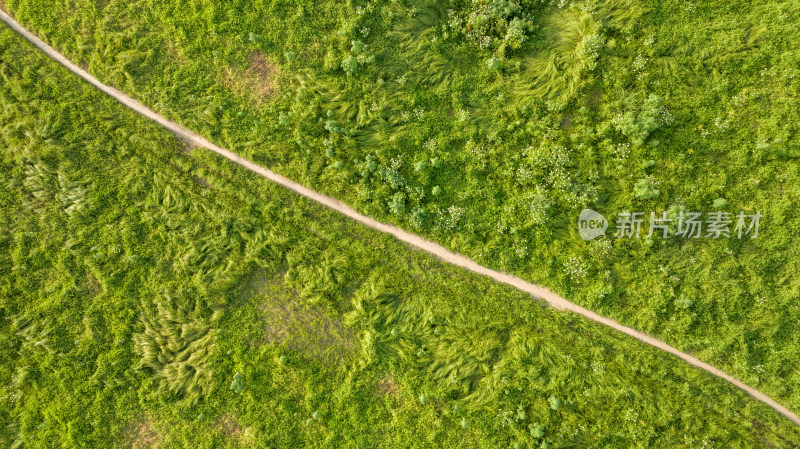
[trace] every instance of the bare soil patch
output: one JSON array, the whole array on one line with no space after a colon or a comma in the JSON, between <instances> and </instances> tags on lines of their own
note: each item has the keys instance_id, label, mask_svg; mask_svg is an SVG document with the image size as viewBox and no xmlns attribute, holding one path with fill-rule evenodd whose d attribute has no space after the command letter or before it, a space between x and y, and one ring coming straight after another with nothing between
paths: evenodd
<instances>
[{"instance_id":1,"label":"bare soil patch","mask_svg":"<svg viewBox=\"0 0 800 449\"><path fill-rule=\"evenodd\" d=\"M157 448L161 445L162 435L155 429L153 420L147 417L133 424L126 433L126 439L128 446L134 449L152 449Z\"/></svg>"},{"instance_id":2,"label":"bare soil patch","mask_svg":"<svg viewBox=\"0 0 800 449\"><path fill-rule=\"evenodd\" d=\"M262 51L254 51L249 56L248 60L249 64L247 68L235 67L231 67L224 70L223 75L223 84L238 94L250 96L256 106L260 106L272 93L275 89L277 77L279 73L279 69L277 65L270 61Z\"/></svg>"},{"instance_id":3,"label":"bare soil patch","mask_svg":"<svg viewBox=\"0 0 800 449\"><path fill-rule=\"evenodd\" d=\"M220 416L218 424L223 433L228 436L238 438L242 435L242 427L234 417L228 414L224 415Z\"/></svg>"},{"instance_id":4,"label":"bare soil patch","mask_svg":"<svg viewBox=\"0 0 800 449\"><path fill-rule=\"evenodd\" d=\"M378 393L382 396L389 394L394 395L398 392L399 388L396 382L392 378L388 377L383 377L385 378L380 379L377 385Z\"/></svg>"},{"instance_id":5,"label":"bare soil patch","mask_svg":"<svg viewBox=\"0 0 800 449\"><path fill-rule=\"evenodd\" d=\"M236 417L230 414L221 415L216 424L217 428L222 432L224 436L228 439L236 440L241 447L252 447L255 442L255 433L252 427L246 426L242 426L236 418Z\"/></svg>"}]
</instances>

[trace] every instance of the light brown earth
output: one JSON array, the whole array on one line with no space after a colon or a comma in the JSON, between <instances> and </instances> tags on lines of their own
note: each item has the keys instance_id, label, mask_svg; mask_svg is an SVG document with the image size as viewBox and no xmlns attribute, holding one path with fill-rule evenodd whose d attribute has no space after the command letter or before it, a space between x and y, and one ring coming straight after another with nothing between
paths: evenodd
<instances>
[{"instance_id":1,"label":"light brown earth","mask_svg":"<svg viewBox=\"0 0 800 449\"><path fill-rule=\"evenodd\" d=\"M127 439L128 443L132 449L154 449L159 447L162 439L161 435L155 430L153 421L148 417L147 417L133 424L127 431Z\"/></svg>"}]
</instances>

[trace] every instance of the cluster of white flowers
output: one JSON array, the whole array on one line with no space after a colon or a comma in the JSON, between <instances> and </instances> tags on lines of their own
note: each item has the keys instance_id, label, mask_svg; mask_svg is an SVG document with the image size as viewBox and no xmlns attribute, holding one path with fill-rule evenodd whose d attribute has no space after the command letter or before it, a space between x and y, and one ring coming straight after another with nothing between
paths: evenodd
<instances>
[{"instance_id":1,"label":"cluster of white flowers","mask_svg":"<svg viewBox=\"0 0 800 449\"><path fill-rule=\"evenodd\" d=\"M545 179L555 189L567 194L571 185L571 179L567 171L563 165L554 165L547 174Z\"/></svg>"},{"instance_id":2,"label":"cluster of white flowers","mask_svg":"<svg viewBox=\"0 0 800 449\"><path fill-rule=\"evenodd\" d=\"M486 149L482 146L476 146L474 142L471 139L466 142L465 148L470 156L472 161L481 169L484 169L486 166Z\"/></svg>"},{"instance_id":3,"label":"cluster of white flowers","mask_svg":"<svg viewBox=\"0 0 800 449\"><path fill-rule=\"evenodd\" d=\"M599 198L599 194L593 187L590 192L579 192L581 193L570 192L566 198L568 203L573 207L585 207L592 203L596 202Z\"/></svg>"},{"instance_id":4,"label":"cluster of white flowers","mask_svg":"<svg viewBox=\"0 0 800 449\"><path fill-rule=\"evenodd\" d=\"M463 209L457 206L452 205L445 211L447 212L438 211L438 227L444 230L450 231L454 229L457 225L460 219L463 214Z\"/></svg>"},{"instance_id":5,"label":"cluster of white flowers","mask_svg":"<svg viewBox=\"0 0 800 449\"><path fill-rule=\"evenodd\" d=\"M421 122L423 119L425 111L423 107L418 107L413 110L413 114L416 119Z\"/></svg>"},{"instance_id":6,"label":"cluster of white flowers","mask_svg":"<svg viewBox=\"0 0 800 449\"><path fill-rule=\"evenodd\" d=\"M669 109L662 105L660 108L660 112L659 115L662 125L670 125L674 122L674 118Z\"/></svg>"},{"instance_id":7,"label":"cluster of white flowers","mask_svg":"<svg viewBox=\"0 0 800 449\"><path fill-rule=\"evenodd\" d=\"M559 196L572 206L584 206L590 202L597 196L597 192L590 188L574 184L568 170L565 168L569 161L569 152L563 145L551 145L543 147L530 146L523 151L530 166L521 165L516 174L517 182L524 185L534 179L533 167L546 170L544 181L552 190L557 191ZM532 202L532 212L543 221L545 217L544 212L549 204L543 201Z\"/></svg>"},{"instance_id":8,"label":"cluster of white flowers","mask_svg":"<svg viewBox=\"0 0 800 449\"><path fill-rule=\"evenodd\" d=\"M514 178L516 171L514 167L510 165L506 165L505 167L500 170L499 174L502 179L509 179Z\"/></svg>"},{"instance_id":9,"label":"cluster of white flowers","mask_svg":"<svg viewBox=\"0 0 800 449\"><path fill-rule=\"evenodd\" d=\"M565 272L571 280L575 282L579 282L584 279L588 273L588 266L585 262L580 259L576 257L572 257L569 261L565 268Z\"/></svg>"},{"instance_id":10,"label":"cluster of white flowers","mask_svg":"<svg viewBox=\"0 0 800 449\"><path fill-rule=\"evenodd\" d=\"M620 159L625 159L629 156L630 152L630 143L618 143L614 150L614 156Z\"/></svg>"},{"instance_id":11,"label":"cluster of white flowers","mask_svg":"<svg viewBox=\"0 0 800 449\"><path fill-rule=\"evenodd\" d=\"M464 20L454 9L450 9L447 11L448 19L445 27L455 34L459 33L464 25Z\"/></svg>"},{"instance_id":12,"label":"cluster of white flowers","mask_svg":"<svg viewBox=\"0 0 800 449\"><path fill-rule=\"evenodd\" d=\"M431 138L424 143L424 148L430 152L432 153L436 152L436 151L438 147L436 140L433 138Z\"/></svg>"},{"instance_id":13,"label":"cluster of white flowers","mask_svg":"<svg viewBox=\"0 0 800 449\"><path fill-rule=\"evenodd\" d=\"M495 225L494 229L497 234L503 234L509 227L506 223L509 217L514 217L516 207L512 204L505 204L501 213L502 219L495 221Z\"/></svg>"},{"instance_id":14,"label":"cluster of white flowers","mask_svg":"<svg viewBox=\"0 0 800 449\"><path fill-rule=\"evenodd\" d=\"M475 40L475 42L480 50L485 50L489 49L491 45L493 40L491 36L485 35L479 35Z\"/></svg>"},{"instance_id":15,"label":"cluster of white flowers","mask_svg":"<svg viewBox=\"0 0 800 449\"><path fill-rule=\"evenodd\" d=\"M720 117L716 117L714 123L715 127L720 131L724 131L730 128L730 120L724 120Z\"/></svg>"},{"instance_id":16,"label":"cluster of white flowers","mask_svg":"<svg viewBox=\"0 0 800 449\"><path fill-rule=\"evenodd\" d=\"M547 218L547 211L551 204L551 201L546 192L542 186L537 186L534 190L525 194L524 199L530 203L530 218L533 224L541 224L545 222Z\"/></svg>"},{"instance_id":17,"label":"cluster of white flowers","mask_svg":"<svg viewBox=\"0 0 800 449\"><path fill-rule=\"evenodd\" d=\"M527 37L523 31L519 28L515 27L510 27L504 39L506 43L513 42L520 44L524 43L527 39Z\"/></svg>"},{"instance_id":18,"label":"cluster of white flowers","mask_svg":"<svg viewBox=\"0 0 800 449\"><path fill-rule=\"evenodd\" d=\"M745 90L742 90L739 94L732 96L732 100L734 104L737 108L742 107L745 103L747 99L747 94Z\"/></svg>"},{"instance_id":19,"label":"cluster of white flowers","mask_svg":"<svg viewBox=\"0 0 800 449\"><path fill-rule=\"evenodd\" d=\"M459 121L464 122L468 120L469 118L469 113L467 110L461 109L456 114Z\"/></svg>"},{"instance_id":20,"label":"cluster of white flowers","mask_svg":"<svg viewBox=\"0 0 800 449\"><path fill-rule=\"evenodd\" d=\"M596 67L599 56L599 51L605 43L603 36L599 34L595 34L590 36L585 37L581 42L578 50L580 55L585 59L584 67L582 69L587 71L591 71Z\"/></svg>"},{"instance_id":21,"label":"cluster of white flowers","mask_svg":"<svg viewBox=\"0 0 800 449\"><path fill-rule=\"evenodd\" d=\"M516 169L516 183L519 185L524 185L532 183L534 180L534 171L529 168L527 165L522 165Z\"/></svg>"},{"instance_id":22,"label":"cluster of white flowers","mask_svg":"<svg viewBox=\"0 0 800 449\"><path fill-rule=\"evenodd\" d=\"M524 258L528 256L529 254L527 245L525 240L524 240L520 242L515 242L513 246L515 253L519 258Z\"/></svg>"},{"instance_id":23,"label":"cluster of white flowers","mask_svg":"<svg viewBox=\"0 0 800 449\"><path fill-rule=\"evenodd\" d=\"M372 197L372 189L366 185L360 184L356 187L356 192L359 199L364 202L369 201Z\"/></svg>"},{"instance_id":24,"label":"cluster of white flowers","mask_svg":"<svg viewBox=\"0 0 800 449\"><path fill-rule=\"evenodd\" d=\"M648 59L647 58L640 54L634 59L633 64L632 64L635 72L642 72L648 61Z\"/></svg>"},{"instance_id":25,"label":"cluster of white flowers","mask_svg":"<svg viewBox=\"0 0 800 449\"><path fill-rule=\"evenodd\" d=\"M414 187L407 187L407 191L409 194L409 199L413 201L418 203L424 198L425 194L424 188L420 186L416 186Z\"/></svg>"},{"instance_id":26,"label":"cluster of white flowers","mask_svg":"<svg viewBox=\"0 0 800 449\"><path fill-rule=\"evenodd\" d=\"M512 425L514 421L512 418L515 413L511 410L503 410L501 407L498 411L497 416L499 419L502 427L505 427L507 425Z\"/></svg>"},{"instance_id":27,"label":"cluster of white flowers","mask_svg":"<svg viewBox=\"0 0 800 449\"><path fill-rule=\"evenodd\" d=\"M383 175L383 181L389 183L392 187L397 188L405 187L407 183L403 176L398 172L399 169L402 165L402 160L399 156L390 160L390 165L385 171Z\"/></svg>"},{"instance_id":28,"label":"cluster of white flowers","mask_svg":"<svg viewBox=\"0 0 800 449\"><path fill-rule=\"evenodd\" d=\"M548 110L553 111L561 111L567 104L566 100L559 98L553 98L545 101L545 105Z\"/></svg>"}]
</instances>

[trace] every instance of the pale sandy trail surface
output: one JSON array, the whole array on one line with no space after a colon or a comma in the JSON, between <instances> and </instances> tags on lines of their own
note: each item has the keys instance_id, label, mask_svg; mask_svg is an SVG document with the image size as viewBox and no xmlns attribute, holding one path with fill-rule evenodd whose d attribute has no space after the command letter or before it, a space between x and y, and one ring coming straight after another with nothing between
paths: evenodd
<instances>
[{"instance_id":1,"label":"pale sandy trail surface","mask_svg":"<svg viewBox=\"0 0 800 449\"><path fill-rule=\"evenodd\" d=\"M25 29L0 8L0 19L53 59L74 73L136 112L160 124L191 144L211 150L245 168L371 228L391 235L398 239L433 255L442 260L509 285L543 300L556 309L573 312L593 321L603 324L652 346L675 355L690 364L729 382L770 407L800 426L800 417L761 392L748 386L724 372L655 338L570 302L545 288L528 282L514 276L484 267L464 256L450 251L439 245L391 225L383 223L361 214L342 202L309 189L283 176L266 169L226 149L217 146L195 133L159 115L115 88L105 85L62 55Z\"/></svg>"}]
</instances>

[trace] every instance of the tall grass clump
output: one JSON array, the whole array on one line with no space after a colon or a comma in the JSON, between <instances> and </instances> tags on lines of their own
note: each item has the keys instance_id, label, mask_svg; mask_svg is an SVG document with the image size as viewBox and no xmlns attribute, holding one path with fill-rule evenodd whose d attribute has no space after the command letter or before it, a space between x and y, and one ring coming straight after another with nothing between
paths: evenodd
<instances>
[{"instance_id":1,"label":"tall grass clump","mask_svg":"<svg viewBox=\"0 0 800 449\"><path fill-rule=\"evenodd\" d=\"M205 307L201 299L193 299L184 295L164 295L155 299L154 306L146 307L141 316L142 331L133 335L135 353L140 357L138 367L149 371L158 381L160 390L170 392L190 404L194 404L210 393L214 386L212 369L209 365L209 358L215 348L213 329L221 314L220 310L212 312Z\"/></svg>"}]
</instances>

